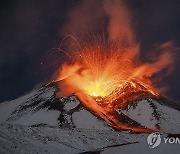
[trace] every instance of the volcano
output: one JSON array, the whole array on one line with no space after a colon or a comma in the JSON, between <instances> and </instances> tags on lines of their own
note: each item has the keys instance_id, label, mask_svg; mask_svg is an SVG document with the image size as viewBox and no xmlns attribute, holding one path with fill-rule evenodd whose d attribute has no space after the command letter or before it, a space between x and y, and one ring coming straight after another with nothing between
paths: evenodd
<instances>
[{"instance_id":1,"label":"volcano","mask_svg":"<svg viewBox=\"0 0 180 154\"><path fill-rule=\"evenodd\" d=\"M143 141L145 136L149 133L149 130L156 130L167 135L172 134L177 135L180 131L180 108L177 104L159 96L155 96L150 93L143 92L143 86L141 92L135 90L137 85L133 88L130 82L126 84L121 92L117 89L112 95L116 94L111 104L113 109L110 113L119 123L128 127L125 129L117 129L115 123L103 115L100 117L81 102L78 96L74 95L66 97L57 97L56 93L60 90L58 86L59 82L52 82L49 84L45 85L39 89L31 92L15 100L4 102L0 104L0 125L1 129L0 142L1 140L0 149L1 152L27 152L31 151L32 153L41 151L43 153L80 153L88 151L102 151L107 147L137 143ZM98 106L108 106L109 97L104 98L98 97L93 97ZM126 94L126 90L130 88L133 91L130 93ZM132 130L143 130L141 133L136 131Z\"/></svg>"}]
</instances>

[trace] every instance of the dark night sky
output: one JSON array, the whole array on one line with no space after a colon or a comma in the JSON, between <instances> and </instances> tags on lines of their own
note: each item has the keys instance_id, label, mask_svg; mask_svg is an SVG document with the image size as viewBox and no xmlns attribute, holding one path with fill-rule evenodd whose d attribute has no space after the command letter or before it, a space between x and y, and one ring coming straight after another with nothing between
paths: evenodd
<instances>
[{"instance_id":1,"label":"dark night sky","mask_svg":"<svg viewBox=\"0 0 180 154\"><path fill-rule=\"evenodd\" d=\"M0 3L0 102L13 99L22 95L33 89L38 83L42 83L48 80L53 73L52 64L41 66L41 62L51 48L57 47L62 39L61 30L62 32L63 26L67 20L67 15L69 11L73 7L80 1L76 0L7 0L1 0ZM140 40L142 49L144 53L155 43L160 43L171 40L174 40L179 47L180 45L180 0L127 0L135 15L136 23L135 22L138 39ZM180 76L178 56L180 51L176 52L177 61L174 72L171 76L165 78L164 80L166 84L170 85L169 96L176 100L180 100L179 90L180 84ZM46 62L51 64L52 61Z\"/></svg>"}]
</instances>

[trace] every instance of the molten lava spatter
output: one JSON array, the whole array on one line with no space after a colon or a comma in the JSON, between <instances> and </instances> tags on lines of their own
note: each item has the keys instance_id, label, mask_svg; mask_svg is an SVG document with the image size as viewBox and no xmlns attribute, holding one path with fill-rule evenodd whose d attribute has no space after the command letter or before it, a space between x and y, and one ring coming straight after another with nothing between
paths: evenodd
<instances>
[{"instance_id":1,"label":"molten lava spatter","mask_svg":"<svg viewBox=\"0 0 180 154\"><path fill-rule=\"evenodd\" d=\"M108 48L110 49L106 49L101 45L96 45L98 46L86 48L86 47L76 55L71 64L66 63L62 66L57 80L63 80L63 85L66 87L64 93L70 93L68 94L82 92L92 96L98 97L98 96L103 98L111 94L114 90L118 88L122 88L128 83L130 84L138 90L138 88L142 89L153 95L158 95L157 91L156 91L151 82L150 77L155 71L149 63L148 68L146 68L146 65L137 65L135 59L136 48L132 49L126 48L128 49L113 47ZM149 71L152 68L152 72ZM136 86L140 84L142 86ZM146 72L148 69L148 74Z\"/></svg>"},{"instance_id":2,"label":"molten lava spatter","mask_svg":"<svg viewBox=\"0 0 180 154\"><path fill-rule=\"evenodd\" d=\"M159 95L159 91L152 81L152 77L163 70L164 71L172 65L174 61L172 55L169 51L173 48L171 42L164 43L155 48L156 54L155 56L148 56L146 63L140 59L145 55L140 56L140 45L137 41L136 35L133 26L134 21L130 10L126 4L126 1L122 0L105 0L97 4L92 1L85 2L70 13L70 23L73 27L71 32L69 33L74 35L73 36L68 33L61 43L59 49L60 52L67 53L65 51L70 51L65 55L70 55L68 61L62 65L55 81L60 81L60 85L58 95L63 96L68 96L72 94L77 95L83 105L95 114L108 122L112 126L117 129L129 129L138 132L146 131L148 130L137 128L132 128L126 124L122 124L118 119L116 109L120 108L129 103L146 94L157 97ZM65 44L65 50L62 50L64 41L69 39L67 38L72 38L73 42L68 42L67 49ZM89 10L93 10L96 7L101 11L96 13ZM69 29L66 26L65 29Z\"/></svg>"},{"instance_id":3,"label":"molten lava spatter","mask_svg":"<svg viewBox=\"0 0 180 154\"><path fill-rule=\"evenodd\" d=\"M63 64L59 72L59 74L56 80L61 82L61 90L59 94L60 96L67 95L76 94L80 100L83 105L87 108L94 114L102 118L107 121L107 123L115 128L120 130L124 129L131 130L135 132L150 132L155 130L151 130L144 128L135 128L126 124L121 123L118 119L118 114L116 110L141 97L145 95L157 96L159 95L156 89L153 85L151 81L151 76L165 68L169 64L167 60L170 55L168 52L164 52L155 62L151 63L145 63L143 64L137 61L137 53L139 53L138 48L123 48L114 45L110 45L96 44L97 45L86 46L79 51L74 55L74 59L68 64L68 63Z\"/></svg>"}]
</instances>

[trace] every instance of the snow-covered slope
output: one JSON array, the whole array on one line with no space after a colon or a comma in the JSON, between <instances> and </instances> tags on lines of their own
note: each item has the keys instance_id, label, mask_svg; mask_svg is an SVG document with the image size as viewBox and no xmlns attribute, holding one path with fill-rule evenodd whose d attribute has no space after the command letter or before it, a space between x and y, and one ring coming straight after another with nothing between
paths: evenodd
<instances>
[{"instance_id":1,"label":"snow-covered slope","mask_svg":"<svg viewBox=\"0 0 180 154\"><path fill-rule=\"evenodd\" d=\"M77 128L69 129L61 129L57 127L37 126L27 126L11 124L0 124L0 153L51 153L70 154L83 152L88 151L93 151L109 146L130 143L143 141L145 134L130 134L126 131L120 133L118 132L106 130L84 129Z\"/></svg>"},{"instance_id":2,"label":"snow-covered slope","mask_svg":"<svg viewBox=\"0 0 180 154\"><path fill-rule=\"evenodd\" d=\"M88 151L92 151L106 147L115 145L145 141L147 134L133 134L128 131L116 131L103 120L97 117L83 106L75 95L60 98L56 96L57 88L57 83L52 83L30 93L15 100L4 102L0 104L0 152L11 153L37 153L76 153ZM144 97L131 102L122 108L118 108L115 112L119 113L119 122L126 122L134 127L138 125L152 129L157 129L162 132L174 134L180 134L180 114L179 107L161 99L148 97Z\"/></svg>"},{"instance_id":3,"label":"snow-covered slope","mask_svg":"<svg viewBox=\"0 0 180 154\"><path fill-rule=\"evenodd\" d=\"M134 101L134 102L126 106L122 109L116 110L120 113L122 113L130 118L134 120L143 126L156 130L158 130L161 132L175 134L179 134L180 132L180 112L179 107L174 104L173 104L166 103L166 101L162 99L158 99L152 98L147 97L147 98L142 99Z\"/></svg>"},{"instance_id":4,"label":"snow-covered slope","mask_svg":"<svg viewBox=\"0 0 180 154\"><path fill-rule=\"evenodd\" d=\"M103 121L94 116L93 114L86 110L75 96L73 96L58 98L56 95L57 87L56 89L56 84L50 84L52 85L45 86L40 89L30 93L17 99L12 101L8 101L0 104L0 123L17 124L29 126L42 124L52 126L56 126L62 128L80 128L93 129L110 130L111 128Z\"/></svg>"}]
</instances>

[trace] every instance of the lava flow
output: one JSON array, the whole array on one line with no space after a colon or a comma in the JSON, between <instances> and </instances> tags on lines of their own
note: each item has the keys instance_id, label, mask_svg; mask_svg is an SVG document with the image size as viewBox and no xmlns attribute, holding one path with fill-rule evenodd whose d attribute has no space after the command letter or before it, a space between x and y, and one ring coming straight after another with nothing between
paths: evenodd
<instances>
[{"instance_id":1,"label":"lava flow","mask_svg":"<svg viewBox=\"0 0 180 154\"><path fill-rule=\"evenodd\" d=\"M153 85L151 81L151 76L167 66L169 64L167 61L170 56L171 55L167 52L159 56L158 60L152 63L148 63L140 64L136 61L137 57L137 48L123 48L113 45L109 45L97 44L95 45L87 46L82 49L74 55L74 59L71 60L71 63L67 63L63 64L61 68L58 76L57 81L61 81L61 88L63 89L59 95L67 95L76 94L85 107L86 107L96 115L106 120L109 124L115 128L120 130L124 129L131 130L135 132L149 132L154 131L144 128L137 128L123 124L118 121L118 117L116 109L120 108L135 100L140 96L144 94L148 94L152 96L157 96L159 95L156 89Z\"/></svg>"},{"instance_id":2,"label":"lava flow","mask_svg":"<svg viewBox=\"0 0 180 154\"><path fill-rule=\"evenodd\" d=\"M172 49L172 43L168 42L160 45L156 50L158 54L153 57L149 57L148 62L142 62L140 59L140 47L136 40L131 20L131 13L126 5L124 0L106 0L101 3L90 0L83 3L70 13L70 20L74 26L74 30L78 30L77 33L83 32L83 25L91 25L91 21L95 23L99 21L100 17L99 14L103 13L102 21L106 16L109 22L106 31L107 35L101 34L96 37L92 35L93 40L84 34L80 35L86 39L80 38L80 40L68 45L75 51L71 55L69 61L63 64L59 70L59 72L56 81L61 81L60 88L61 89L58 95L63 96L63 95L68 96L74 93L80 100L80 102L94 114L100 117L108 122L108 124L119 130L125 129L134 131L135 132L149 132L154 131L142 127L138 128L133 127L119 121L119 116L116 110L147 94L156 97L159 95L159 90L153 85L152 78L159 72L168 68L173 64L173 58L169 51ZM97 10L102 9L99 13L90 12L95 10L94 6L99 6ZM79 47L77 50L73 48L75 43ZM89 11L80 12L84 10L90 10ZM94 20L98 18L98 21ZM94 26L98 28L98 25Z\"/></svg>"}]
</instances>

